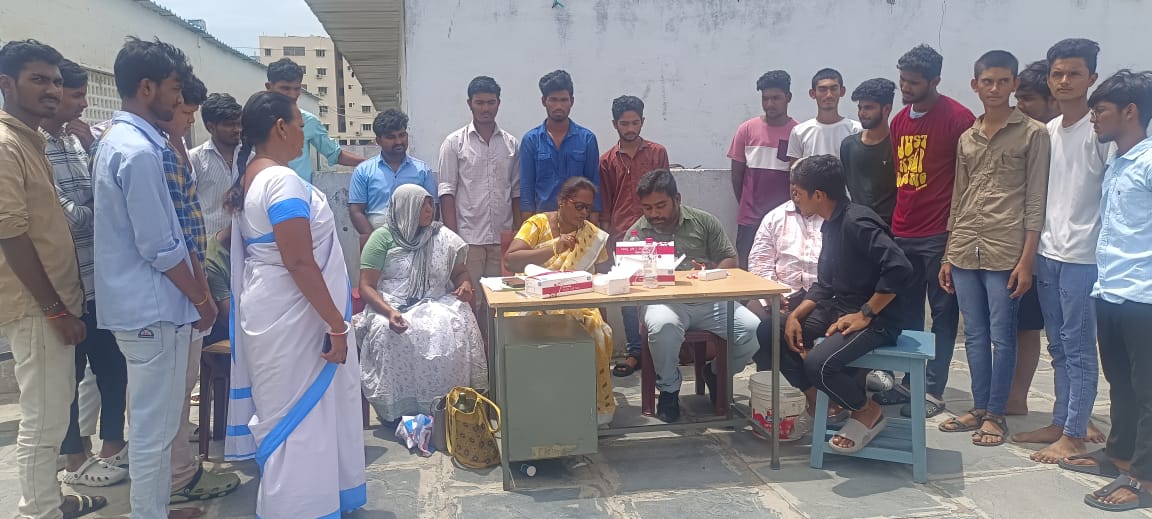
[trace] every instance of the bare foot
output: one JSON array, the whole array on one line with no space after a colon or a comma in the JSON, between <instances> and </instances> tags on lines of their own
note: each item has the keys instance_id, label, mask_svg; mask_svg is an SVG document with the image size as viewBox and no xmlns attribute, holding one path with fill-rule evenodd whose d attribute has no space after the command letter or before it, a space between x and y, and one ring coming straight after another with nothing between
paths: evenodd
<instances>
[{"instance_id":1,"label":"bare foot","mask_svg":"<svg viewBox=\"0 0 1152 519\"><path fill-rule=\"evenodd\" d=\"M1032 454L1030 457L1033 461L1046 464L1056 464L1062 459L1072 456L1079 455L1087 453L1083 439L1072 438L1062 435L1060 439L1048 446Z\"/></svg>"},{"instance_id":2,"label":"bare foot","mask_svg":"<svg viewBox=\"0 0 1152 519\"><path fill-rule=\"evenodd\" d=\"M1057 442L1063 435L1063 428L1055 425L1050 425L1028 432L1019 433L1012 435L1011 440L1016 443L1042 443L1051 444Z\"/></svg>"},{"instance_id":3,"label":"bare foot","mask_svg":"<svg viewBox=\"0 0 1152 519\"><path fill-rule=\"evenodd\" d=\"M1107 435L1101 431L1090 421L1088 425L1086 441L1090 443L1099 444L1104 444L1107 440Z\"/></svg>"},{"instance_id":4,"label":"bare foot","mask_svg":"<svg viewBox=\"0 0 1152 519\"><path fill-rule=\"evenodd\" d=\"M204 514L203 510L196 508L181 508L177 509L169 510L168 519L194 519L203 516Z\"/></svg>"}]
</instances>

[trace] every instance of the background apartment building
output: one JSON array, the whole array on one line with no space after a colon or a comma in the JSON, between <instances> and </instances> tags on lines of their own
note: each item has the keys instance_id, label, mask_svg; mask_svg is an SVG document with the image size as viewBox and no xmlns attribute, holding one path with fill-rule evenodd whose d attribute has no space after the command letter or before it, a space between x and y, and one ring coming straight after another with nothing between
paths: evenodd
<instances>
[{"instance_id":1,"label":"background apartment building","mask_svg":"<svg viewBox=\"0 0 1152 519\"><path fill-rule=\"evenodd\" d=\"M260 36L258 58L265 65L286 57L305 68L303 88L319 97L320 101L316 114L326 126L330 135L344 145L373 145L375 136L372 130L372 123L377 113L373 103L366 94L353 69L336 48L330 38L322 36Z\"/></svg>"}]
</instances>

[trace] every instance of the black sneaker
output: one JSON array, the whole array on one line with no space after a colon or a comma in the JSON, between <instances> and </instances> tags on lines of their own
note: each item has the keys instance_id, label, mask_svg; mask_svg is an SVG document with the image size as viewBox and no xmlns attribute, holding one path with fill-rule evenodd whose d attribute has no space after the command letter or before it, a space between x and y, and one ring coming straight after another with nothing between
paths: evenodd
<instances>
[{"instance_id":1,"label":"black sneaker","mask_svg":"<svg viewBox=\"0 0 1152 519\"><path fill-rule=\"evenodd\" d=\"M680 417L679 392L665 392L661 391L658 396L657 409L657 418L667 423L677 422Z\"/></svg>"},{"instance_id":2,"label":"black sneaker","mask_svg":"<svg viewBox=\"0 0 1152 519\"><path fill-rule=\"evenodd\" d=\"M717 375L713 372L712 363L707 363L704 370L704 381L706 385L708 394L712 404L714 407L716 405L717 397L716 393L717 389Z\"/></svg>"}]
</instances>

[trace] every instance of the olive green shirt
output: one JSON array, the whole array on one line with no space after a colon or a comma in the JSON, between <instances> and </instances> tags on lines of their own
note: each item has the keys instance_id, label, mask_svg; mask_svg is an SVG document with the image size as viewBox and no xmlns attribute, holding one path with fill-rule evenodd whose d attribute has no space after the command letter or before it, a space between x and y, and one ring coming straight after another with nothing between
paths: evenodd
<instances>
[{"instance_id":1,"label":"olive green shirt","mask_svg":"<svg viewBox=\"0 0 1152 519\"><path fill-rule=\"evenodd\" d=\"M230 272L230 253L229 246L221 243L215 236L209 236L206 255L203 266L212 298L216 301L223 301L231 298L230 285L231 281Z\"/></svg>"},{"instance_id":2,"label":"olive green shirt","mask_svg":"<svg viewBox=\"0 0 1152 519\"><path fill-rule=\"evenodd\" d=\"M679 223L673 235L659 232L650 225L646 217L641 217L628 231L637 231L640 239L645 240L650 237L659 242L675 241L676 256L685 255L685 260L678 266L678 270L689 270L693 268L692 261L706 263L712 268L725 259L735 259L738 253L726 235L720 222L716 217L704 211L681 205L681 215Z\"/></svg>"}]
</instances>

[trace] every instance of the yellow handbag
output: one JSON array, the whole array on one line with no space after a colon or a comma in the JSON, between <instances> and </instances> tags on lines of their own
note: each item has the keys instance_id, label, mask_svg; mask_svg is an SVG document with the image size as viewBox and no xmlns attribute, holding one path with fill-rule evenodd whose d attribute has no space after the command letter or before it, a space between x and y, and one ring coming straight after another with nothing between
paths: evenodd
<instances>
[{"instance_id":1,"label":"yellow handbag","mask_svg":"<svg viewBox=\"0 0 1152 519\"><path fill-rule=\"evenodd\" d=\"M500 454L495 435L500 429L500 409L496 404L470 387L455 387L446 396L446 436L448 451L457 463L468 468L481 469L500 464ZM496 417L494 427L491 414Z\"/></svg>"}]
</instances>

